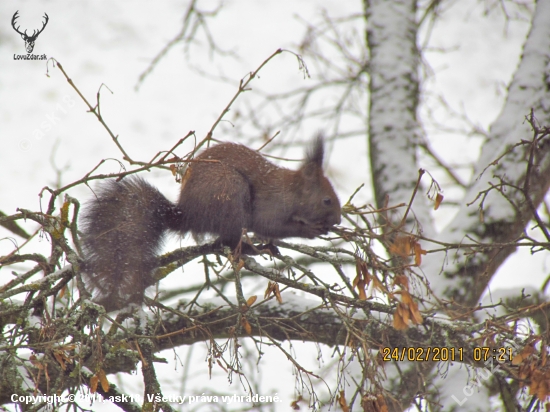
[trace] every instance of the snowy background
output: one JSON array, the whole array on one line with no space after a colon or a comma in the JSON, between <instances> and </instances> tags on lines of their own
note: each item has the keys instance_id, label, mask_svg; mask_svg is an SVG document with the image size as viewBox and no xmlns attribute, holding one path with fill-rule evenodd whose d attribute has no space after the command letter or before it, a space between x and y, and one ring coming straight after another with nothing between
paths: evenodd
<instances>
[{"instance_id":1,"label":"snowy background","mask_svg":"<svg viewBox=\"0 0 550 412\"><path fill-rule=\"evenodd\" d=\"M170 0L161 2L70 2L57 1L2 1L0 8L0 210L7 214L15 213L17 207L33 210L47 207L48 196L40 202L38 195L44 186L58 187L83 177L103 158L121 159L120 153L104 129L51 62L14 60L14 54L25 54L24 43L11 26L12 14L19 10L18 25L31 31L41 26L43 12L49 13L49 23L36 42L34 54L45 54L58 60L91 104L95 104L97 91L102 84L108 86L101 89L101 112L107 124L133 158L145 161L161 150L166 150L193 129L201 140L236 91L240 80L280 47L295 51L305 32L304 22L314 23L321 20L322 13L335 17L362 12L362 2L265 0L261 1L228 1L208 25L218 47L234 56L212 55L206 42L192 46L187 56L181 44L173 47L137 89L138 79L153 59L180 30L187 2ZM427 118L428 108L450 125L457 121L446 117L433 101L435 96L443 95L449 106L486 130L502 108L507 85L516 66L529 25L528 18L505 22L498 11L486 12L487 2L463 1L451 3L428 38L425 57L432 72L424 86L425 102L420 115ZM365 162L366 142L363 136L331 145L328 172L343 202L361 182L370 185L370 176ZM539 289L550 262L521 250L493 280L491 288L532 286ZM269 92L307 86L317 74L310 66L312 79L305 79L294 56L284 53L269 64L251 86ZM286 410L293 397L294 386L289 363L278 353L268 354L259 366L267 371L259 393L278 393L285 399L276 410ZM199 389L213 387L226 394L241 393L238 381L229 386L224 376L209 382L202 349L198 347L191 352L184 348L177 350L184 367L192 368L193 384ZM434 147L444 155L454 154L458 160L475 159L479 154L477 141L455 133L438 131L428 125L425 129ZM146 177L173 201L179 189L167 173L153 172ZM170 352L166 375L170 374L174 392L179 394L182 389L177 377L183 368ZM0 227L0 256L11 252L13 236ZM231 132L231 124L223 123L215 135L216 139L239 141ZM303 352L301 361L310 356L312 369L318 365L310 346L296 343L296 350ZM68 193L83 201L92 195L88 188L81 186ZM109 160L100 168L101 173L119 172L119 162ZM286 130L277 127L277 114L272 112L260 114L269 119L284 139ZM26 252L49 248L46 241L37 239ZM206 1L197 3L202 10L215 10L220 3ZM452 209L437 216L440 228L451 218ZM11 279L10 271L0 268L0 285ZM304 132L303 141L324 125L319 124ZM364 37L364 27L359 19L354 27ZM179 150L182 155L192 148L193 141ZM301 158L301 149L296 149L288 157ZM24 228L32 233L36 227L29 221ZM227 117L233 122L239 121L235 111ZM213 75L222 76L230 81L215 79ZM197 362L188 366L192 356ZM367 191L365 201L372 202ZM196 390L187 386L187 394ZM174 376L174 362L179 364ZM141 389L127 391L140 394ZM284 376L284 381L271 379Z\"/></svg>"}]
</instances>

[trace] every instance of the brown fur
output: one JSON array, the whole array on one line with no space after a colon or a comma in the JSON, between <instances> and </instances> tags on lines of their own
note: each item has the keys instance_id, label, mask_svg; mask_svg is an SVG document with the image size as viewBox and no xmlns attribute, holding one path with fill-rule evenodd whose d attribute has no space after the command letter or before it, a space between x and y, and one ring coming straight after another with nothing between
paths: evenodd
<instances>
[{"instance_id":1,"label":"brown fur","mask_svg":"<svg viewBox=\"0 0 550 412\"><path fill-rule=\"evenodd\" d=\"M332 226L340 222L340 203L330 183L323 173L323 140L319 137L313 143L301 168L294 171L274 165L257 152L241 145L229 143L219 144L202 152L196 160L214 160L214 162L193 162L184 175L179 202L175 206L156 189L140 178L131 177L118 182L110 181L103 185L87 209L83 221L83 244L86 257L85 267L90 285L99 293L99 301L109 310L120 308L130 302L141 303L146 286L150 284L150 276L157 263L157 255L164 234L168 229L180 233L191 232L198 236L208 233L217 235L220 243L233 248L239 243L243 227L266 239L294 237L311 238L327 233Z\"/></svg>"}]
</instances>

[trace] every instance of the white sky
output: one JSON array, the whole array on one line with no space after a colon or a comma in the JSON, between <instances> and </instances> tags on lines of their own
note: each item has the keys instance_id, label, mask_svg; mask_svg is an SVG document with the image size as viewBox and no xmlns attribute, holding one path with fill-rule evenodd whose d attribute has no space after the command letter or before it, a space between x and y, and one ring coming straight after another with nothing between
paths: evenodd
<instances>
[{"instance_id":1,"label":"white sky","mask_svg":"<svg viewBox=\"0 0 550 412\"><path fill-rule=\"evenodd\" d=\"M25 54L24 43L10 25L12 14L19 9L18 24L30 30L40 27L43 11L49 14L49 24L37 39L34 53L56 58L93 105L99 85L106 84L113 94L102 88L102 113L107 123L133 157L141 160L148 159L158 151L170 147L190 130L195 130L200 140L236 90L239 80L280 47L294 50L305 30L295 14L307 21L318 21L323 7L331 15L342 16L352 12L361 13L362 2L265 0L228 2L209 26L220 48L236 52L241 60L210 58L193 49L193 63L213 73L220 73L233 80L232 85L213 81L191 71L185 61L180 46L175 46L136 92L135 87L138 77L152 59L179 30L185 6L174 0L161 2L123 1L70 2L55 1L2 1L0 6L0 210L10 215L17 208L40 209L38 194L43 186L56 184L57 176L50 160L55 146L55 164L63 171L62 184L81 178L103 158L120 158L120 154L101 125L92 116L58 70L49 65L50 78L46 76L46 63L14 60L13 54ZM424 87L430 95L444 95L450 106L486 129L500 111L508 82L517 65L528 24L512 21L506 28L500 15L495 12L483 17L483 8L476 1L462 0L446 11L432 33L430 47L444 50L425 54L435 74ZM330 159L330 171L341 200L345 200L362 181L371 184L364 163L365 141L356 139L351 153L349 141L335 147ZM266 91L307 85L294 57L289 54L280 56L262 72L257 85ZM540 286L550 263L541 258L530 260L533 269L529 275L516 276L525 270L526 251L521 253L494 279L492 287ZM435 148L443 154L454 153L464 159L475 159L479 153L477 143L449 133L437 133L426 127ZM174 200L178 189L165 174L153 173L149 178ZM12 243L2 238L8 233L0 228L0 256L12 250ZM68 193L84 200L90 196L89 189L79 188ZM118 164L112 160L100 170L105 173L118 171ZM12 277L3 268L0 272L0 285ZM224 139L222 132L230 127L225 123L218 131L217 138ZM218 2L208 1L203 9L213 9ZM292 393L292 385L278 392ZM47 242L43 241L36 248L48 248ZM440 216L441 226L450 217ZM26 227L30 232L35 226L30 223Z\"/></svg>"}]
</instances>

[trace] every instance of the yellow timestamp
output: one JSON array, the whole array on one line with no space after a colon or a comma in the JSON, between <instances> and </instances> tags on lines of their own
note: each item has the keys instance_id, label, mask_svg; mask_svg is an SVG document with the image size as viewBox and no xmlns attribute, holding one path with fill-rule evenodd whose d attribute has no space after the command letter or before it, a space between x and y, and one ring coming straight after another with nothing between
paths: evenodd
<instances>
[{"instance_id":1,"label":"yellow timestamp","mask_svg":"<svg viewBox=\"0 0 550 412\"><path fill-rule=\"evenodd\" d=\"M463 348L445 347L397 347L393 348L385 347L382 350L383 360L387 362L392 361L463 361Z\"/></svg>"},{"instance_id":2,"label":"yellow timestamp","mask_svg":"<svg viewBox=\"0 0 550 412\"><path fill-rule=\"evenodd\" d=\"M381 351L383 361L389 362L392 361L445 361L463 361L467 353L465 349L461 347L456 348L452 347L383 347ZM477 362L481 361L485 362L491 359L501 362L512 361L513 357L513 348L509 347L499 347L495 348L489 347L472 347L472 352L469 358Z\"/></svg>"}]
</instances>

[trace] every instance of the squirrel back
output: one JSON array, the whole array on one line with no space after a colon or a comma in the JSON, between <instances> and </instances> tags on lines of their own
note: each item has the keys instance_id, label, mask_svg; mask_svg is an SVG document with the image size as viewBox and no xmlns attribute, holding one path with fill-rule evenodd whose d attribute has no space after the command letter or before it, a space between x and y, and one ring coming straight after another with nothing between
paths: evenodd
<instances>
[{"instance_id":1,"label":"squirrel back","mask_svg":"<svg viewBox=\"0 0 550 412\"><path fill-rule=\"evenodd\" d=\"M239 242L244 228L262 238L275 239L290 237L312 238L327 233L330 228L340 222L340 203L330 183L323 173L323 140L319 136L311 145L304 162L298 170L282 168L268 161L258 152L239 144L222 143L205 150L188 167L183 177L179 201L174 205L156 189L141 178L128 177L119 182L109 181L101 186L96 196L86 209L83 219L83 249L85 256L85 272L92 288L97 292L98 300L108 311L124 307L128 303L141 303L145 289L152 284L151 274L157 265L157 256L164 234L169 230L182 234L190 232L195 235L216 234L220 243L234 248Z\"/></svg>"}]
</instances>

